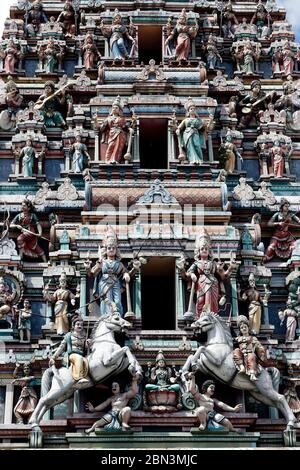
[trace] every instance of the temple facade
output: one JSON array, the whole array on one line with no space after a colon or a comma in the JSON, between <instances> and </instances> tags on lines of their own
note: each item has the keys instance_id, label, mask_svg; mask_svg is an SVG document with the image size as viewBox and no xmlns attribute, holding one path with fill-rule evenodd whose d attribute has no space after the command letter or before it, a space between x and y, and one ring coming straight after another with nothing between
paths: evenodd
<instances>
[{"instance_id":1,"label":"temple facade","mask_svg":"<svg viewBox=\"0 0 300 470\"><path fill-rule=\"evenodd\" d=\"M122 448L290 447L299 445L300 411L300 346L298 320L300 309L300 66L300 49L285 10L273 0L245 1L94 0L20 0L11 7L0 46L0 448Z\"/></svg>"}]
</instances>

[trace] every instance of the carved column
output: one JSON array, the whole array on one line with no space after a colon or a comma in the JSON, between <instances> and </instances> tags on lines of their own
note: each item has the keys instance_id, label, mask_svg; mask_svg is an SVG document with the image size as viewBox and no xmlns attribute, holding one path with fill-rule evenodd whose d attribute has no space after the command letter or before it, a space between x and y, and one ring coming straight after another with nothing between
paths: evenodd
<instances>
[{"instance_id":1,"label":"carved column","mask_svg":"<svg viewBox=\"0 0 300 470\"><path fill-rule=\"evenodd\" d=\"M133 310L137 319L141 320L141 274L142 273L138 272L134 274L133 283Z\"/></svg>"},{"instance_id":2,"label":"carved column","mask_svg":"<svg viewBox=\"0 0 300 470\"><path fill-rule=\"evenodd\" d=\"M236 276L237 278L237 272L235 271L233 272L232 272L230 277L231 287L231 299L232 311L231 313L232 317L237 317L238 315L238 308L237 289L237 281Z\"/></svg>"},{"instance_id":3,"label":"carved column","mask_svg":"<svg viewBox=\"0 0 300 470\"><path fill-rule=\"evenodd\" d=\"M95 145L94 160L95 162L99 162L100 152L99 132L99 130L96 129L95 132Z\"/></svg>"},{"instance_id":4,"label":"carved column","mask_svg":"<svg viewBox=\"0 0 300 470\"><path fill-rule=\"evenodd\" d=\"M175 296L176 308L176 321L184 319L184 313L186 309L185 306L185 302L184 285L182 277L180 271L176 265L175 289L176 297Z\"/></svg>"},{"instance_id":5,"label":"carved column","mask_svg":"<svg viewBox=\"0 0 300 470\"><path fill-rule=\"evenodd\" d=\"M137 119L136 124L135 130L135 134L133 150L133 163L138 163L140 162L139 143L139 138L140 140L139 133L139 119Z\"/></svg>"},{"instance_id":6,"label":"carved column","mask_svg":"<svg viewBox=\"0 0 300 470\"><path fill-rule=\"evenodd\" d=\"M209 162L213 162L214 160L213 148L212 139L212 134L210 133L208 133L208 152Z\"/></svg>"},{"instance_id":7,"label":"carved column","mask_svg":"<svg viewBox=\"0 0 300 470\"><path fill-rule=\"evenodd\" d=\"M80 309L81 315L82 315L86 316L87 310L86 304L87 294L87 282L86 275L85 271L80 271L80 277L81 275L80 284Z\"/></svg>"},{"instance_id":8,"label":"carved column","mask_svg":"<svg viewBox=\"0 0 300 470\"><path fill-rule=\"evenodd\" d=\"M12 424L13 408L14 386L13 384L7 384L6 387L5 405L4 420L4 424Z\"/></svg>"}]
</instances>

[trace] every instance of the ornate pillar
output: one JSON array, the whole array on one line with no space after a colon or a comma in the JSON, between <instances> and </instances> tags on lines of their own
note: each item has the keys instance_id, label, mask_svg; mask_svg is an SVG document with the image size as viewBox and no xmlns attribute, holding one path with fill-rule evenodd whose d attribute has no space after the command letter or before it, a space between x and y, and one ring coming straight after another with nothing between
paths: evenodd
<instances>
[{"instance_id":1,"label":"ornate pillar","mask_svg":"<svg viewBox=\"0 0 300 470\"><path fill-rule=\"evenodd\" d=\"M137 319L141 320L141 274L142 273L138 272L134 274L133 285L133 310Z\"/></svg>"},{"instance_id":2,"label":"ornate pillar","mask_svg":"<svg viewBox=\"0 0 300 470\"><path fill-rule=\"evenodd\" d=\"M100 158L100 148L99 135L99 131L97 128L95 131L95 145L94 160L95 162L99 162Z\"/></svg>"},{"instance_id":3,"label":"ornate pillar","mask_svg":"<svg viewBox=\"0 0 300 470\"><path fill-rule=\"evenodd\" d=\"M5 405L4 420L4 424L10 424L12 423L13 409L14 387L15 386L12 384L7 384L6 387Z\"/></svg>"},{"instance_id":4,"label":"ornate pillar","mask_svg":"<svg viewBox=\"0 0 300 470\"><path fill-rule=\"evenodd\" d=\"M135 135L134 141L133 156L133 164L134 162L138 163L140 162L139 143L139 120L138 118L136 122Z\"/></svg>"},{"instance_id":5,"label":"ornate pillar","mask_svg":"<svg viewBox=\"0 0 300 470\"><path fill-rule=\"evenodd\" d=\"M184 319L185 307L184 283L180 272L180 271L176 265L175 289L176 297L175 296L176 308L176 317L177 323L179 319L180 320Z\"/></svg>"},{"instance_id":6,"label":"ornate pillar","mask_svg":"<svg viewBox=\"0 0 300 470\"><path fill-rule=\"evenodd\" d=\"M213 162L214 160L213 148L212 137L211 133L208 133L208 152L209 162Z\"/></svg>"},{"instance_id":7,"label":"ornate pillar","mask_svg":"<svg viewBox=\"0 0 300 470\"><path fill-rule=\"evenodd\" d=\"M230 278L231 284L231 299L232 311L231 313L232 317L237 317L238 315L238 308L237 289L237 281L236 276L237 278L237 272L235 271L234 270L231 274Z\"/></svg>"},{"instance_id":8,"label":"ornate pillar","mask_svg":"<svg viewBox=\"0 0 300 470\"><path fill-rule=\"evenodd\" d=\"M86 316L87 311L86 302L87 304L86 298L87 300L87 282L86 275L85 271L80 271L80 277L81 275L80 284L80 311L81 315Z\"/></svg>"}]
</instances>

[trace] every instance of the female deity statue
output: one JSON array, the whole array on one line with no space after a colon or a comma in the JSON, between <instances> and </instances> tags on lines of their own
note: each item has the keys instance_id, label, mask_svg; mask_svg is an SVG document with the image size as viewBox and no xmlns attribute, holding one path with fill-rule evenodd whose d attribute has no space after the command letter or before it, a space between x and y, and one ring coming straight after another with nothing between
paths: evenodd
<instances>
[{"instance_id":1,"label":"female deity statue","mask_svg":"<svg viewBox=\"0 0 300 470\"><path fill-rule=\"evenodd\" d=\"M159 350L158 354L156 358L156 365L150 369L152 363L148 363L148 370L144 376L148 379L148 383L144 386L146 391L159 390L169 390L177 392L180 392L180 386L176 383L177 377L175 377L176 372L172 371L171 367L167 367L165 358L162 350Z\"/></svg>"},{"instance_id":2,"label":"female deity statue","mask_svg":"<svg viewBox=\"0 0 300 470\"><path fill-rule=\"evenodd\" d=\"M36 109L41 109L41 113L44 117L45 127L66 127L66 123L60 111L62 105L66 103L65 89L64 88L60 90L61 98L56 95L54 95L55 91L55 85L53 81L47 81L44 87L45 93L40 96L35 106Z\"/></svg>"},{"instance_id":3,"label":"female deity statue","mask_svg":"<svg viewBox=\"0 0 300 470\"><path fill-rule=\"evenodd\" d=\"M97 59L102 57L101 56L96 46L92 35L88 34L85 38L84 43L81 49L83 54L83 63L86 70L94 69L96 67Z\"/></svg>"},{"instance_id":4,"label":"female deity statue","mask_svg":"<svg viewBox=\"0 0 300 470\"><path fill-rule=\"evenodd\" d=\"M67 287L67 277L65 272L63 271L59 279L59 288L53 293L49 293L50 281L45 287L43 292L44 298L54 304L55 324L55 328L58 335L62 335L68 332L69 330L68 310L69 302L74 306L79 295L79 289L77 286L77 292L75 296Z\"/></svg>"},{"instance_id":5,"label":"female deity statue","mask_svg":"<svg viewBox=\"0 0 300 470\"><path fill-rule=\"evenodd\" d=\"M7 45L5 49L1 49L0 52L0 57L5 60L4 61L4 69L7 74L13 74L17 71L15 71L15 67L18 61L22 58L22 54L18 47L15 44L13 40L9 40Z\"/></svg>"},{"instance_id":6,"label":"female deity statue","mask_svg":"<svg viewBox=\"0 0 300 470\"><path fill-rule=\"evenodd\" d=\"M78 134L75 137L76 141L72 144L70 149L70 153L72 160L72 170L76 173L82 173L84 169L88 166L88 163L90 159L90 156L87 150L87 146L81 142L81 136L82 135Z\"/></svg>"},{"instance_id":7,"label":"female deity statue","mask_svg":"<svg viewBox=\"0 0 300 470\"><path fill-rule=\"evenodd\" d=\"M300 421L300 401L296 389L297 383L293 382L293 380L298 380L293 378L289 380L288 380L284 389L283 394L284 396L287 401L290 408L296 417L298 422Z\"/></svg>"},{"instance_id":8,"label":"female deity statue","mask_svg":"<svg viewBox=\"0 0 300 470\"><path fill-rule=\"evenodd\" d=\"M109 45L110 43L110 50L113 58L121 60L131 57L132 53L135 43L135 41L129 32L129 29L123 24L122 17L117 8L114 13L112 25L110 26L104 25L101 21L100 28L103 35L110 38Z\"/></svg>"},{"instance_id":9,"label":"female deity statue","mask_svg":"<svg viewBox=\"0 0 300 470\"><path fill-rule=\"evenodd\" d=\"M130 126L126 121L126 120L122 115L122 107L120 97L118 96L113 103L111 111L109 117L101 124L100 129L102 133L102 143L107 142L108 145L105 156L105 160L107 163L116 164L120 163L127 140L128 131L134 126L134 117L132 120Z\"/></svg>"},{"instance_id":10,"label":"female deity statue","mask_svg":"<svg viewBox=\"0 0 300 470\"><path fill-rule=\"evenodd\" d=\"M100 314L105 315L111 312L112 305L123 316L122 293L124 290L124 282L128 287L132 275L139 270L139 266L135 265L129 273L121 261L121 257L118 246L116 234L111 230L108 230L105 238L103 241L103 249L99 248L99 258L94 267L91 267L92 263L88 258L85 263L85 267L88 275L95 278L93 294L96 298L100 298ZM127 299L129 294L128 289L126 289Z\"/></svg>"},{"instance_id":11,"label":"female deity statue","mask_svg":"<svg viewBox=\"0 0 300 470\"><path fill-rule=\"evenodd\" d=\"M241 299L249 302L248 306L249 326L251 334L259 334L261 324L262 304L262 300L259 292L256 288L255 278L253 273L250 273L248 280L249 284L249 288L243 293Z\"/></svg>"},{"instance_id":12,"label":"female deity statue","mask_svg":"<svg viewBox=\"0 0 300 470\"><path fill-rule=\"evenodd\" d=\"M198 165L202 163L204 159L203 156L203 151L206 147L205 137L206 131L211 124L212 118L211 119L210 124L206 125L201 118L197 115L195 104L190 98L185 105L186 111L186 117L179 125L176 131L178 137L180 153L179 158L183 160L187 159L190 164ZM185 156L183 152L187 155Z\"/></svg>"},{"instance_id":13,"label":"female deity statue","mask_svg":"<svg viewBox=\"0 0 300 470\"><path fill-rule=\"evenodd\" d=\"M289 226L293 224L300 225L300 219L294 214L289 210L290 204L287 200L283 198L280 203L280 210L274 214L268 223L268 227L275 227L275 230L272 236L271 241L266 251L265 256L265 261L270 261L275 255L282 259L288 259L290 256L295 246L296 241L292 235L288 230Z\"/></svg>"},{"instance_id":14,"label":"female deity statue","mask_svg":"<svg viewBox=\"0 0 300 470\"><path fill-rule=\"evenodd\" d=\"M206 57L208 69L210 69L214 70L219 63L223 61L223 60L217 48L217 43L215 37L211 34L210 34L207 41L207 47L206 45L207 55Z\"/></svg>"},{"instance_id":15,"label":"female deity statue","mask_svg":"<svg viewBox=\"0 0 300 470\"><path fill-rule=\"evenodd\" d=\"M41 45L38 52L39 56L44 62L44 69L46 73L54 73L57 66L63 58L63 50L61 46L56 43L53 38L49 38L46 45Z\"/></svg>"},{"instance_id":16,"label":"female deity statue","mask_svg":"<svg viewBox=\"0 0 300 470\"><path fill-rule=\"evenodd\" d=\"M211 246L211 241L209 235L205 231L196 239L195 258L194 256L195 261L188 270L187 273L181 265L180 268L183 278L186 278L193 283L196 289L196 294L197 298L196 303L196 317L199 318L204 308L208 306L211 312L217 315L219 310L219 305L224 305L226 301L226 295L224 281L230 277L231 272L235 269L236 265L234 261L231 261L227 270L224 269L224 264L220 261L217 262L212 259Z\"/></svg>"},{"instance_id":17,"label":"female deity statue","mask_svg":"<svg viewBox=\"0 0 300 470\"><path fill-rule=\"evenodd\" d=\"M221 156L222 155L223 155L224 161L224 168L227 173L231 174L235 170L236 164L236 160L237 156L242 161L242 157L236 146L232 141L232 136L229 134L226 135L225 143L222 143L219 150Z\"/></svg>"},{"instance_id":18,"label":"female deity statue","mask_svg":"<svg viewBox=\"0 0 300 470\"><path fill-rule=\"evenodd\" d=\"M41 257L44 262L48 262L47 261L44 250L38 245L37 237L42 237L42 228L40 224L37 216L34 210L33 204L30 200L26 199L22 202L22 212L18 214L14 218L11 223L11 228L15 227L21 230L21 234L17 238L17 244L19 251L20 256L22 260L25 255L31 258L37 258Z\"/></svg>"},{"instance_id":19,"label":"female deity statue","mask_svg":"<svg viewBox=\"0 0 300 470\"><path fill-rule=\"evenodd\" d=\"M15 290L11 290L9 286L5 281L3 277L0 277L0 320L1 320L8 315L13 318L13 303L16 297L16 292Z\"/></svg>"},{"instance_id":20,"label":"female deity statue","mask_svg":"<svg viewBox=\"0 0 300 470\"><path fill-rule=\"evenodd\" d=\"M176 60L181 61L187 61L188 59L191 48L191 39L194 39L196 37L198 30L198 26L196 21L194 25L188 25L187 14L184 8L178 18L176 25L172 32L170 33L165 42L165 46L167 46L171 40L175 42L175 56Z\"/></svg>"},{"instance_id":21,"label":"female deity statue","mask_svg":"<svg viewBox=\"0 0 300 470\"><path fill-rule=\"evenodd\" d=\"M75 35L76 30L75 21L75 13L71 0L66 0L63 11L60 14L57 19L57 22L61 24L65 37L74 37Z\"/></svg>"},{"instance_id":22,"label":"female deity statue","mask_svg":"<svg viewBox=\"0 0 300 470\"><path fill-rule=\"evenodd\" d=\"M25 424L24 419L28 422L37 404L38 398L33 386L35 383L35 377L32 375L30 375L31 369L31 363L35 361L31 360L30 362L25 362L23 366L23 377L18 377L19 371L22 365L16 362L16 367L13 374L14 378L12 384L21 386L22 388L20 396L14 408L14 413L17 419L17 424Z\"/></svg>"},{"instance_id":23,"label":"female deity statue","mask_svg":"<svg viewBox=\"0 0 300 470\"><path fill-rule=\"evenodd\" d=\"M43 23L47 23L48 19L46 15L44 14L43 9L43 5L41 0L37 0L33 2L32 7L27 16L27 23L26 30L29 37L34 37L39 33L40 29L40 25Z\"/></svg>"},{"instance_id":24,"label":"female deity statue","mask_svg":"<svg viewBox=\"0 0 300 470\"><path fill-rule=\"evenodd\" d=\"M26 142L26 146L22 148L21 152L18 148L15 151L15 155L19 158L17 159L22 158L22 176L27 177L32 177L33 175L34 166L34 162L38 157L38 156L33 147L33 142L31 138L28 138Z\"/></svg>"},{"instance_id":25,"label":"female deity statue","mask_svg":"<svg viewBox=\"0 0 300 470\"><path fill-rule=\"evenodd\" d=\"M270 155L271 155L274 177L279 178L283 176L285 168L285 164L286 152L285 152L283 147L278 140L275 140L274 145L270 150Z\"/></svg>"},{"instance_id":26,"label":"female deity statue","mask_svg":"<svg viewBox=\"0 0 300 470\"><path fill-rule=\"evenodd\" d=\"M286 77L291 76L294 70L295 62L295 54L292 50L289 41L286 41L283 47L282 51L283 71Z\"/></svg>"},{"instance_id":27,"label":"female deity statue","mask_svg":"<svg viewBox=\"0 0 300 470\"><path fill-rule=\"evenodd\" d=\"M0 114L0 129L7 130L11 130L15 127L16 117L17 112L20 110L23 100L23 96L20 94L16 84L11 80L9 80L6 85L6 93L0 97L0 104L6 105L6 109L3 110Z\"/></svg>"},{"instance_id":28,"label":"female deity statue","mask_svg":"<svg viewBox=\"0 0 300 470\"><path fill-rule=\"evenodd\" d=\"M265 351L263 347L256 337L249 334L249 321L245 316L241 315L237 319L237 324L241 334L235 340L238 346L233 352L233 357L238 373L244 373L249 376L250 381L257 381L262 368L258 361L259 360L264 361L265 357Z\"/></svg>"}]
</instances>

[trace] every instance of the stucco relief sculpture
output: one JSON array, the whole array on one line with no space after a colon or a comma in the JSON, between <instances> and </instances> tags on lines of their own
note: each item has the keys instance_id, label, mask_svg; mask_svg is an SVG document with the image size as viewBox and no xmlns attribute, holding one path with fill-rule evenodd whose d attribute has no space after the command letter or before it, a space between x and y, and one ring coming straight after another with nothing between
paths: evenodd
<instances>
[{"instance_id":1,"label":"stucco relief sculpture","mask_svg":"<svg viewBox=\"0 0 300 470\"><path fill-rule=\"evenodd\" d=\"M224 166L225 171L229 174L233 173L236 168L236 161L238 157L241 161L243 161L242 156L237 147L233 141L233 136L229 133L228 133L225 138L225 142L222 142L220 147L219 150L220 159L222 158Z\"/></svg>"},{"instance_id":2,"label":"stucco relief sculpture","mask_svg":"<svg viewBox=\"0 0 300 470\"><path fill-rule=\"evenodd\" d=\"M40 28L41 24L49 22L48 21L48 19L43 10L43 4L41 0L37 0L33 2L32 7L29 11L27 17L27 23L26 30L29 37L36 37L39 32L40 32Z\"/></svg>"},{"instance_id":3,"label":"stucco relief sculpture","mask_svg":"<svg viewBox=\"0 0 300 470\"><path fill-rule=\"evenodd\" d=\"M258 125L259 119L259 111L264 110L267 102L271 100L275 93L274 91L267 94L262 90L262 86L260 80L254 80L251 84L250 88L250 92L243 98L238 102L237 107L239 114L240 118L239 129L243 129L249 126L253 121Z\"/></svg>"},{"instance_id":4,"label":"stucco relief sculpture","mask_svg":"<svg viewBox=\"0 0 300 470\"><path fill-rule=\"evenodd\" d=\"M17 296L17 293L13 286L8 285L4 277L0 276L0 320L7 319L11 324L14 314L14 310L13 305Z\"/></svg>"},{"instance_id":5,"label":"stucco relief sculpture","mask_svg":"<svg viewBox=\"0 0 300 470\"><path fill-rule=\"evenodd\" d=\"M222 13L222 24L221 28L223 32L224 38L233 39L235 36L235 29L237 24L238 26L238 21L235 14L233 10L233 6L231 0L229 0L225 5L223 10Z\"/></svg>"},{"instance_id":6,"label":"stucco relief sculpture","mask_svg":"<svg viewBox=\"0 0 300 470\"><path fill-rule=\"evenodd\" d=\"M18 319L18 329L20 337L20 342L24 342L25 341L30 343L31 337L31 324L32 312L30 303L28 299L24 299L23 306L23 308L20 308L16 309L15 308ZM26 336L26 341L24 338L25 334Z\"/></svg>"},{"instance_id":7,"label":"stucco relief sculpture","mask_svg":"<svg viewBox=\"0 0 300 470\"><path fill-rule=\"evenodd\" d=\"M76 30L75 19L75 13L71 0L66 0L63 10L59 15L57 19L57 22L62 26L65 37L74 37L75 35Z\"/></svg>"},{"instance_id":8,"label":"stucco relief sculpture","mask_svg":"<svg viewBox=\"0 0 300 470\"><path fill-rule=\"evenodd\" d=\"M38 401L37 394L33 386L35 383L35 379L34 375L30 375L31 371L31 365L34 361L33 359L29 362L25 362L23 366L23 376L19 378L20 368L22 367L20 363L16 363L16 367L13 375L14 379L12 383L22 387L21 393L15 406L13 411L16 418L18 424L27 424L34 411Z\"/></svg>"},{"instance_id":9,"label":"stucco relief sculpture","mask_svg":"<svg viewBox=\"0 0 300 470\"><path fill-rule=\"evenodd\" d=\"M23 54L19 46L11 39L11 41L10 39L5 47L4 48L1 44L0 52L0 56L4 61L4 69L5 73L9 74L13 74L16 73L16 67L19 61L23 58Z\"/></svg>"},{"instance_id":10,"label":"stucco relief sculpture","mask_svg":"<svg viewBox=\"0 0 300 470\"><path fill-rule=\"evenodd\" d=\"M35 109L38 109L43 116L46 127L59 127L66 128L66 123L61 112L61 106L66 105L66 98L65 87L56 91L55 90L55 85L53 81L46 81L44 88L44 94L41 95L35 105ZM62 95L59 99L58 95Z\"/></svg>"},{"instance_id":11,"label":"stucco relief sculpture","mask_svg":"<svg viewBox=\"0 0 300 470\"><path fill-rule=\"evenodd\" d=\"M110 52L113 58L121 60L130 58L133 56L135 45L135 40L132 36L134 28L132 24L130 30L123 22L121 13L116 9L113 16L112 26L104 25L103 20L99 26L104 36L109 38Z\"/></svg>"},{"instance_id":12,"label":"stucco relief sculpture","mask_svg":"<svg viewBox=\"0 0 300 470\"><path fill-rule=\"evenodd\" d=\"M94 40L93 35L89 34L85 37L81 50L83 55L83 63L86 70L95 69L99 59L101 59L101 55L96 45Z\"/></svg>"},{"instance_id":13,"label":"stucco relief sculpture","mask_svg":"<svg viewBox=\"0 0 300 470\"><path fill-rule=\"evenodd\" d=\"M4 94L0 96L0 104L5 106L6 108L1 111L0 116L0 130L11 130L15 128L16 122L16 116L18 112L21 108L23 101L23 97L20 93L16 84L10 79L6 85Z\"/></svg>"},{"instance_id":14,"label":"stucco relief sculpture","mask_svg":"<svg viewBox=\"0 0 300 470\"><path fill-rule=\"evenodd\" d=\"M90 160L90 156L88 152L87 147L82 141L81 135L78 133L75 137L75 141L71 146L70 150L71 160L71 166L72 170L76 173L81 173L85 170L84 169L88 167Z\"/></svg>"},{"instance_id":15,"label":"stucco relief sculpture","mask_svg":"<svg viewBox=\"0 0 300 470\"><path fill-rule=\"evenodd\" d=\"M285 318L286 320L286 329L285 338L286 342L291 342L295 340L296 338L296 330L298 325L299 309L300 308L297 308L292 300L291 296L289 294L289 296L286 303L286 308L283 310L279 310L278 315L278 316L281 321L281 326L283 325Z\"/></svg>"},{"instance_id":16,"label":"stucco relief sculpture","mask_svg":"<svg viewBox=\"0 0 300 470\"><path fill-rule=\"evenodd\" d=\"M174 57L178 61L187 61L189 57L191 49L191 40L195 38L197 34L198 30L198 26L196 22L192 25L188 24L188 20L186 11L187 10L183 9L177 20L176 25L174 29L169 31L169 34L165 42L165 46L169 49L169 56ZM173 50L170 49L171 44L173 44Z\"/></svg>"},{"instance_id":17,"label":"stucco relief sculpture","mask_svg":"<svg viewBox=\"0 0 300 470\"><path fill-rule=\"evenodd\" d=\"M242 293L241 298L244 302L245 300L248 304L248 309L249 327L251 334L255 335L259 334L261 324L262 306L263 301L261 297L260 293L256 287L255 277L253 273L251 273L248 279L249 287Z\"/></svg>"}]
</instances>

